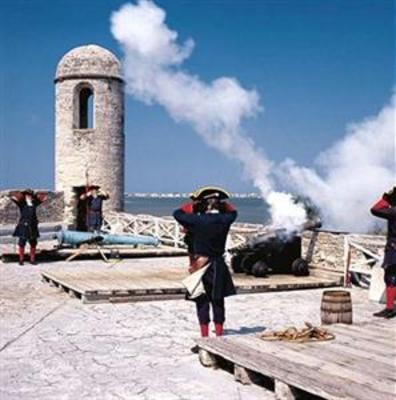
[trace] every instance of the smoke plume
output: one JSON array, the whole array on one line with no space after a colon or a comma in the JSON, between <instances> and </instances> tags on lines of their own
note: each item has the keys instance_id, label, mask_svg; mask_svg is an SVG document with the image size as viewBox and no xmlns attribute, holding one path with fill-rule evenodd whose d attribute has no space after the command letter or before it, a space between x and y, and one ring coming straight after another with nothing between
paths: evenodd
<instances>
[{"instance_id":1,"label":"smoke plume","mask_svg":"<svg viewBox=\"0 0 396 400\"><path fill-rule=\"evenodd\" d=\"M181 65L191 54L194 47L193 39L189 39L182 44L177 43L178 34L165 24L165 11L150 1L141 0L136 4L127 4L112 15L112 33L122 46L125 54L124 66L128 92L136 98L149 104L157 103L164 107L174 120L189 123L208 145L219 150L224 154L242 162L246 174L263 193L267 194L271 186L269 179L270 164L250 139L243 134L241 126L242 119L255 115L260 109L257 91L244 89L235 78L221 77L208 84L197 77L182 70Z\"/></svg>"},{"instance_id":2,"label":"smoke plume","mask_svg":"<svg viewBox=\"0 0 396 400\"><path fill-rule=\"evenodd\" d=\"M255 90L245 90L234 77L221 77L209 83L203 82L199 77L190 74L181 69L181 65L191 54L194 47L193 39L188 39L182 45L177 42L178 34L165 24L165 11L150 1L139 0L137 4L126 4L118 11L113 13L111 20L112 33L122 46L125 55L124 64L124 71L127 84L127 91L136 98L148 104L157 103L163 106L175 121L189 123L208 145L217 149L228 157L235 159L242 163L246 175L260 191L263 197L267 198L272 191L273 184L270 177L272 164L244 133L241 124L244 118L254 116L260 111L259 96ZM288 196L283 202L286 207L283 209L289 224L292 220L296 206Z\"/></svg>"},{"instance_id":3,"label":"smoke plume","mask_svg":"<svg viewBox=\"0 0 396 400\"><path fill-rule=\"evenodd\" d=\"M394 123L394 102L380 113L378 117L350 127L346 138L321 155L318 160L318 171L297 166L292 160L287 160L275 171L273 164L243 131L242 123L245 118L255 116L261 109L258 93L254 90L246 90L234 77L221 77L209 83L202 81L198 76L190 74L182 67L183 62L191 56L195 42L190 38L180 45L177 34L165 24L166 12L150 0L140 0L135 4L126 4L111 15L111 32L124 50L124 70L127 92L147 104L158 104L164 107L174 120L189 123L208 145L220 151L226 156L237 160L242 164L245 174L259 190L270 206L273 225L293 231L301 228L307 217L302 205L295 203L290 195L274 191L275 183L281 181L285 189L292 189L309 196L318 204L328 225L343 229L360 229L369 227L368 202L394 181L394 161L391 156L394 147L390 145L392 138L392 122Z\"/></svg>"},{"instance_id":4,"label":"smoke plume","mask_svg":"<svg viewBox=\"0 0 396 400\"><path fill-rule=\"evenodd\" d=\"M309 197L316 203L320 210L327 227L358 232L366 232L374 228L377 220L371 217L368 210L372 203L385 191L396 185L396 95L394 94L389 104L384 107L375 117L368 118L362 122L348 125L345 137L319 155L316 161L316 168L311 169L299 166L293 160L286 160L278 171L278 177L291 189Z\"/></svg>"}]
</instances>

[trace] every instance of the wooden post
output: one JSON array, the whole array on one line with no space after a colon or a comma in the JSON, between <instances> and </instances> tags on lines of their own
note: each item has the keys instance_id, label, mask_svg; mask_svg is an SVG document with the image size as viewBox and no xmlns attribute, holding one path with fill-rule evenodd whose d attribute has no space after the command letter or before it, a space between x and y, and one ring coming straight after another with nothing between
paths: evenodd
<instances>
[{"instance_id":1,"label":"wooden post","mask_svg":"<svg viewBox=\"0 0 396 400\"><path fill-rule=\"evenodd\" d=\"M155 226L154 224L154 236L158 238L160 237L159 222L158 218L157 220L156 218L154 221Z\"/></svg>"},{"instance_id":2,"label":"wooden post","mask_svg":"<svg viewBox=\"0 0 396 400\"><path fill-rule=\"evenodd\" d=\"M202 365L206 367L215 367L217 366L217 362L215 356L207 351L201 348L199 350L199 359Z\"/></svg>"},{"instance_id":3,"label":"wooden post","mask_svg":"<svg viewBox=\"0 0 396 400\"><path fill-rule=\"evenodd\" d=\"M179 248L178 243L180 239L180 228L179 224L175 224L174 226L175 226L174 243L174 247L177 248L178 246Z\"/></svg>"},{"instance_id":4,"label":"wooden post","mask_svg":"<svg viewBox=\"0 0 396 400\"><path fill-rule=\"evenodd\" d=\"M285 383L279 380L275 379L275 398L278 400L294 400L297 398L294 391L292 387Z\"/></svg>"},{"instance_id":5,"label":"wooden post","mask_svg":"<svg viewBox=\"0 0 396 400\"><path fill-rule=\"evenodd\" d=\"M344 240L344 280L343 284L345 288L349 286L349 269L351 253L350 248L348 236L349 235L345 235Z\"/></svg>"},{"instance_id":6,"label":"wooden post","mask_svg":"<svg viewBox=\"0 0 396 400\"><path fill-rule=\"evenodd\" d=\"M243 367L237 364L234 364L234 376L235 380L243 384L244 385L248 385L252 384L252 380L250 376L249 371L247 370Z\"/></svg>"}]
</instances>

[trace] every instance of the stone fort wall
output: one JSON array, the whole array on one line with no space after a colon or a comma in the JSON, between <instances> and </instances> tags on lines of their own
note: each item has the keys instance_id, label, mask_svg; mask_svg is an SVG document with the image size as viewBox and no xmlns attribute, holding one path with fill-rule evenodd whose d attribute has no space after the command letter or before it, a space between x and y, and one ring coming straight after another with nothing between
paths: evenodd
<instances>
[{"instance_id":1,"label":"stone fort wall","mask_svg":"<svg viewBox=\"0 0 396 400\"><path fill-rule=\"evenodd\" d=\"M73 110L77 109L76 100L74 95L76 82L71 79L57 84L56 89L56 190L65 192L65 210L66 222L72 226L75 221L76 195L73 191L73 187L85 186L87 183L100 185L103 190L109 192L110 198L104 205L105 210L121 211L123 207L124 191L124 138L122 126L123 122L123 94L122 83L114 80L84 80L93 88L94 100L95 128L91 129L76 129Z\"/></svg>"},{"instance_id":2,"label":"stone fort wall","mask_svg":"<svg viewBox=\"0 0 396 400\"><path fill-rule=\"evenodd\" d=\"M120 61L111 52L97 45L85 45L73 49L64 55L57 67L55 81L55 190L64 193L65 203L64 222L71 227L75 227L77 220L77 203L81 188L93 184L101 186L103 191L109 192L111 198L104 203L104 211L122 211L124 206L124 87Z\"/></svg>"},{"instance_id":3,"label":"stone fort wall","mask_svg":"<svg viewBox=\"0 0 396 400\"><path fill-rule=\"evenodd\" d=\"M344 271L345 259L345 240L346 236L350 237L350 233L323 231L316 232L314 231L304 231L302 238L302 256L311 260L311 265L315 267L330 273L341 273ZM365 235L353 234L353 241L368 249L375 254L383 254L385 243L385 235ZM350 256L352 261L365 261L366 259L360 251L352 248Z\"/></svg>"}]
</instances>

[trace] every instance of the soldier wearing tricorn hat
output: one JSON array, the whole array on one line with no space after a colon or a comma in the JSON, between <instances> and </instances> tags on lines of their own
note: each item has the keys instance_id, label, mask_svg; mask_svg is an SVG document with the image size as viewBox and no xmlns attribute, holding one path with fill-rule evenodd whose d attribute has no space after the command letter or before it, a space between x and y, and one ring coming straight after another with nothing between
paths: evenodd
<instances>
[{"instance_id":1,"label":"soldier wearing tricorn hat","mask_svg":"<svg viewBox=\"0 0 396 400\"><path fill-rule=\"evenodd\" d=\"M388 226L387 239L385 249L385 254L383 263L383 267L385 270L384 278L386 286L386 308L381 311L375 313L374 316L387 318L388 319L396 317L396 310L394 306L394 303L396 299L396 186L386 193L384 193L381 199L377 201L371 209L372 214L376 216L387 220Z\"/></svg>"},{"instance_id":2,"label":"soldier wearing tricorn hat","mask_svg":"<svg viewBox=\"0 0 396 400\"><path fill-rule=\"evenodd\" d=\"M80 200L87 200L87 212L86 223L88 231L95 232L99 232L101 229L103 221L103 201L104 201L110 198L108 193L100 190L100 186L96 185L92 185L87 187L87 191L80 196Z\"/></svg>"},{"instance_id":3,"label":"soldier wearing tricorn hat","mask_svg":"<svg viewBox=\"0 0 396 400\"><path fill-rule=\"evenodd\" d=\"M44 193L37 193L30 189L24 189L26 190L11 192L9 195L12 201L18 206L20 213L19 219L13 234L14 237L19 237L18 246L19 264L23 266L24 260L24 252L27 241L29 242L30 248L30 264L36 264L36 254L37 240L39 236L37 213L37 207L42 203L47 200L47 195Z\"/></svg>"},{"instance_id":4,"label":"soldier wearing tricorn hat","mask_svg":"<svg viewBox=\"0 0 396 400\"><path fill-rule=\"evenodd\" d=\"M203 284L204 292L197 297L191 298L196 302L197 313L201 331L201 336L205 337L209 335L210 305L212 306L213 316L217 336L221 336L223 332L223 325L225 318L224 298L236 293L234 285L228 268L224 261L225 243L231 225L237 217L237 210L227 201L229 194L221 188L213 187L206 187L195 191L192 195L193 202L187 203L173 213L174 217L188 232L189 238L189 250L192 254L192 260L189 270L190 274L198 271L203 268L207 268L201 279Z\"/></svg>"}]
</instances>

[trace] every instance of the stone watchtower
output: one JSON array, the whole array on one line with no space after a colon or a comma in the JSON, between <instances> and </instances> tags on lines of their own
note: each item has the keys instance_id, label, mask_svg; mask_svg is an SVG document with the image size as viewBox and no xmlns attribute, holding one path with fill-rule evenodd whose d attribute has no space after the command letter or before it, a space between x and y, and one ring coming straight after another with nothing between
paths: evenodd
<instances>
[{"instance_id":1,"label":"stone watchtower","mask_svg":"<svg viewBox=\"0 0 396 400\"><path fill-rule=\"evenodd\" d=\"M57 191L63 191L65 198L65 224L74 227L78 227L84 212L78 202L79 196L88 184L100 185L103 190L109 192L110 198L105 204L105 210L123 211L124 181L124 85L119 60L109 51L96 45L87 45L71 49L60 61L57 67L55 81L55 185Z\"/></svg>"}]
</instances>

